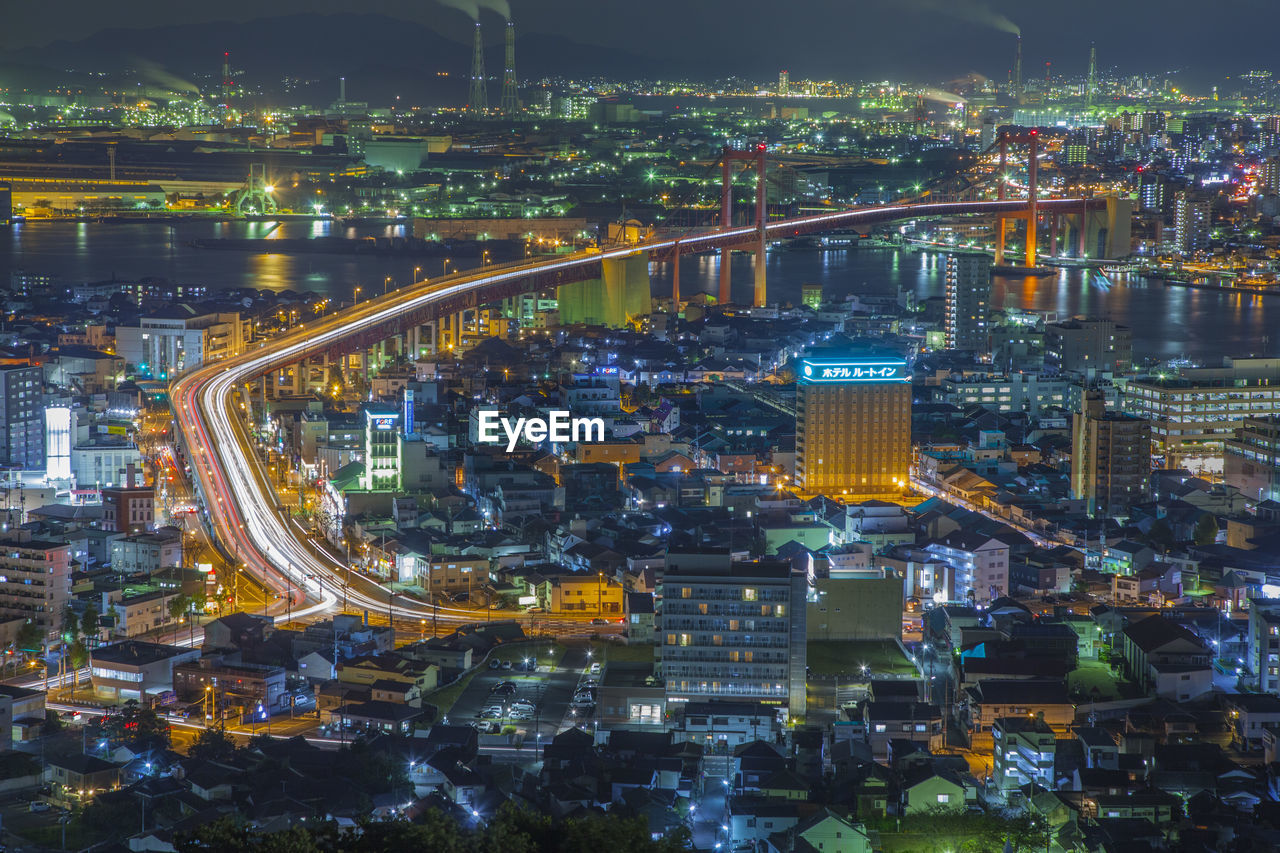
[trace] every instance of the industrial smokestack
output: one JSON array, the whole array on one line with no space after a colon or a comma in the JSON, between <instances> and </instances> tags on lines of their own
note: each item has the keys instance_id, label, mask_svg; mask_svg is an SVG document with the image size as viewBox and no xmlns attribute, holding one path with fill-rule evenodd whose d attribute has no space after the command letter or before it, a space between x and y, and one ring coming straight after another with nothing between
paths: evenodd
<instances>
[{"instance_id":1,"label":"industrial smokestack","mask_svg":"<svg viewBox=\"0 0 1280 853\"><path fill-rule=\"evenodd\" d=\"M1019 34L1016 41L1016 49L1014 70L1013 91L1015 95L1021 96L1023 89L1022 60L1021 37Z\"/></svg>"},{"instance_id":2,"label":"industrial smokestack","mask_svg":"<svg viewBox=\"0 0 1280 853\"><path fill-rule=\"evenodd\" d=\"M508 19L505 30L505 55L503 85L501 99L501 112L504 117L510 119L516 118L519 112L517 90L517 81L515 69L515 40L514 25L512 21Z\"/></svg>"},{"instance_id":3,"label":"industrial smokestack","mask_svg":"<svg viewBox=\"0 0 1280 853\"><path fill-rule=\"evenodd\" d=\"M1087 105L1092 106L1094 101L1096 85L1096 47L1091 43L1087 78L1086 85L1086 101Z\"/></svg>"},{"instance_id":4,"label":"industrial smokestack","mask_svg":"<svg viewBox=\"0 0 1280 853\"><path fill-rule=\"evenodd\" d=\"M484 63L484 55L481 26L478 19L475 24L471 83L468 110L470 114L477 117L485 115L488 110L487 85Z\"/></svg>"},{"instance_id":5,"label":"industrial smokestack","mask_svg":"<svg viewBox=\"0 0 1280 853\"><path fill-rule=\"evenodd\" d=\"M345 104L346 100L345 77L339 77L339 96L338 100L339 104Z\"/></svg>"},{"instance_id":6,"label":"industrial smokestack","mask_svg":"<svg viewBox=\"0 0 1280 853\"><path fill-rule=\"evenodd\" d=\"M231 93L234 83L231 77L229 63L229 51L224 51L222 62L221 88L222 102L223 109L229 109Z\"/></svg>"}]
</instances>

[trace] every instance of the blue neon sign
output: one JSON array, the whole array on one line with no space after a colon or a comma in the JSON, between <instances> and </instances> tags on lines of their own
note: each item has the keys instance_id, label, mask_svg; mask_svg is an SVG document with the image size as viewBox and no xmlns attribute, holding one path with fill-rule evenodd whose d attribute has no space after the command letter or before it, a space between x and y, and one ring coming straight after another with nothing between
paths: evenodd
<instances>
[{"instance_id":1,"label":"blue neon sign","mask_svg":"<svg viewBox=\"0 0 1280 853\"><path fill-rule=\"evenodd\" d=\"M850 384L894 382L905 383L910 381L905 360L896 359L875 358L807 358L800 361L798 381L807 384Z\"/></svg>"}]
</instances>

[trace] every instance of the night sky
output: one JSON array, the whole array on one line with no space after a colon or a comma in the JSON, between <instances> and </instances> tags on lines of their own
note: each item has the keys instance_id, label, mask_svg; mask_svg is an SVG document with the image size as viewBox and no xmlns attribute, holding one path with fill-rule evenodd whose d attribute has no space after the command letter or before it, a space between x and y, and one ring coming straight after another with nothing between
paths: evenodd
<instances>
[{"instance_id":1,"label":"night sky","mask_svg":"<svg viewBox=\"0 0 1280 853\"><path fill-rule=\"evenodd\" d=\"M520 32L557 33L575 41L638 55L651 63L644 71L703 76L737 74L766 78L786 67L794 79L891 77L944 80L974 72L1003 80L1012 63L1013 36L1007 31L1013 23L1023 30L1026 75L1043 75L1044 60L1052 60L1055 73L1083 75L1091 39L1097 43L1100 65L1127 74L1180 72L1188 83L1214 82L1253 68L1269 68L1275 57L1274 40L1280 21L1280 3L1272 0L1069 0L982 3L977 0L900 0L878 4L861 0L635 0L510 0ZM220 0L213 2L158 0L62 0L43 3L7 1L0 41L4 49L27 49L59 40L74 41L111 29L136 30L136 52L146 55L147 27L231 20L244 23L304 13L367 12L422 23L455 40L467 41L469 25L468 13L432 0L360 0ZM486 24L500 25L499 0L481 12ZM195 30L190 48L197 53L218 48L201 43ZM472 0L452 0L454 7Z\"/></svg>"}]
</instances>

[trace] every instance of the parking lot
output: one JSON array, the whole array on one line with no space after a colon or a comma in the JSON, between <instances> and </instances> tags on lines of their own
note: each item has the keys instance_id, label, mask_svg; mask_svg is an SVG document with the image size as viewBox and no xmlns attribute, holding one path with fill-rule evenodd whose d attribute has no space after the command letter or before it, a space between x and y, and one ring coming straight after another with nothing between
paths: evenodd
<instances>
[{"instance_id":1,"label":"parking lot","mask_svg":"<svg viewBox=\"0 0 1280 853\"><path fill-rule=\"evenodd\" d=\"M553 662L550 644L533 644L495 650L490 659L512 662L512 669L492 669L486 664L472 679L449 713L449 723L468 724L474 722L513 726L525 734L526 741L539 733L545 738L553 736L573 718L569 713L575 691L589 665L587 643L569 643L557 661ZM508 711L514 703L531 703L533 710L531 717L525 720L512 720ZM486 718L480 717L487 707L501 704L506 713ZM498 693L494 689L505 682L511 682L514 688L508 692ZM524 663L527 658L532 671L524 671Z\"/></svg>"}]
</instances>

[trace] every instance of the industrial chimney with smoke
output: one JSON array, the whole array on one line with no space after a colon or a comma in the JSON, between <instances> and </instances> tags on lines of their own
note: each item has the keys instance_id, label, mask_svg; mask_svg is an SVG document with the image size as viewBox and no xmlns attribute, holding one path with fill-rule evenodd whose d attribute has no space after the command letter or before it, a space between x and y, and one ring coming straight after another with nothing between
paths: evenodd
<instances>
[{"instance_id":1,"label":"industrial chimney with smoke","mask_svg":"<svg viewBox=\"0 0 1280 853\"><path fill-rule=\"evenodd\" d=\"M515 69L515 35L513 21L507 20L505 31L505 55L503 83L500 108L504 118L513 119L518 116L519 110L517 91L517 81Z\"/></svg>"},{"instance_id":2,"label":"industrial chimney with smoke","mask_svg":"<svg viewBox=\"0 0 1280 853\"><path fill-rule=\"evenodd\" d=\"M473 57L469 103L468 109L471 115L478 117L483 116L488 112L487 84L485 72L482 34L480 22L476 20L475 24Z\"/></svg>"},{"instance_id":3,"label":"industrial chimney with smoke","mask_svg":"<svg viewBox=\"0 0 1280 853\"><path fill-rule=\"evenodd\" d=\"M1020 101L1023 94L1023 82L1022 55L1021 36L1018 34L1016 42L1016 50L1013 80L1013 95Z\"/></svg>"}]
</instances>

